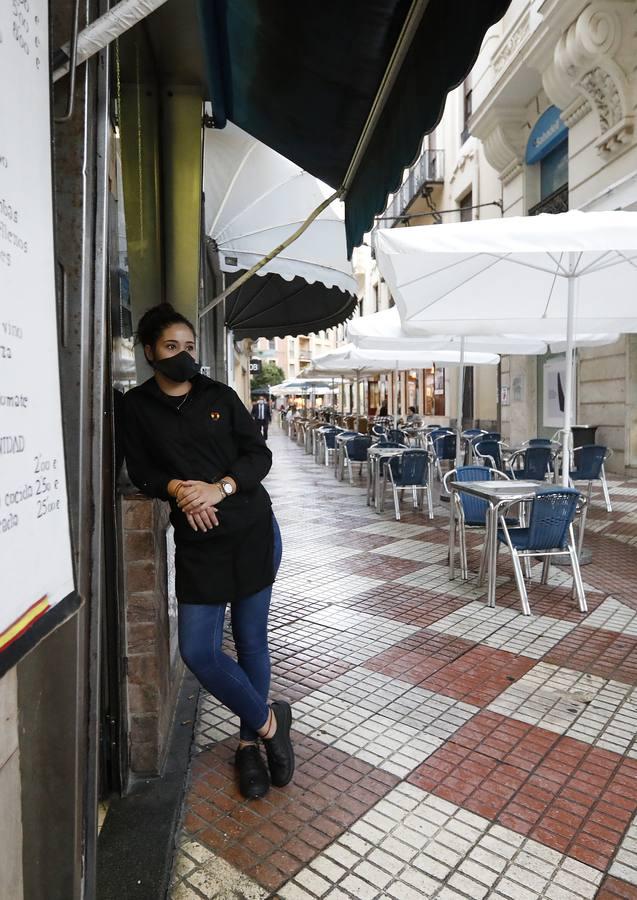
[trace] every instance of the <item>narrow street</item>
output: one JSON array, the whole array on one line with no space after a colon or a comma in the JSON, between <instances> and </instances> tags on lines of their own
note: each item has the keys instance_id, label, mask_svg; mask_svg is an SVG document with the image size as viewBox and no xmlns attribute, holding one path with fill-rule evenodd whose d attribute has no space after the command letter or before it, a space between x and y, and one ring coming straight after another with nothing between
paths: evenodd
<instances>
[{"instance_id":1,"label":"narrow street","mask_svg":"<svg viewBox=\"0 0 637 900\"><path fill-rule=\"evenodd\" d=\"M283 533L284 555L274 593L271 621L272 695L292 701L298 766L293 784L254 802L243 802L235 786L233 761L238 723L209 696L203 695L171 894L172 900L221 897L342 898L512 898L516 900L637 897L637 708L630 694L637 681L637 482L611 482L614 512L609 516L595 498L586 541L594 560L583 571L590 614L582 617L571 595L569 573L553 567L549 584L530 587L531 617L522 617L507 553L500 554L497 608L489 611L476 581L447 580L447 505L436 502L433 523L404 503L403 519L396 523L389 507L381 517L366 506L364 483L336 482L332 468L322 468L275 427L270 442L276 462L267 483ZM478 552L474 537L469 568L477 569Z\"/></svg>"}]
</instances>

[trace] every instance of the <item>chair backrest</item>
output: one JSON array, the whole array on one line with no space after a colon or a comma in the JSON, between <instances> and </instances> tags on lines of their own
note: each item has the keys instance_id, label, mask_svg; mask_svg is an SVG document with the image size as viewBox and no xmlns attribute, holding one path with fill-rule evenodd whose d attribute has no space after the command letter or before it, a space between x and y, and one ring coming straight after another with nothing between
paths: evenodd
<instances>
[{"instance_id":1,"label":"chair backrest","mask_svg":"<svg viewBox=\"0 0 637 900\"><path fill-rule=\"evenodd\" d=\"M386 426L381 425L377 424L373 424L371 428L371 434L378 437L386 435L387 430Z\"/></svg>"},{"instance_id":2,"label":"chair backrest","mask_svg":"<svg viewBox=\"0 0 637 900\"><path fill-rule=\"evenodd\" d=\"M391 458L389 464L392 470L393 477L395 485L404 486L416 485L421 486L427 484L429 468L429 455L427 451L422 449L415 449L413 450L408 450L399 456Z\"/></svg>"},{"instance_id":3,"label":"chair backrest","mask_svg":"<svg viewBox=\"0 0 637 900\"><path fill-rule=\"evenodd\" d=\"M487 458L487 465L491 465L491 460L498 470L502 470L502 460L499 440L485 438L475 443L474 448L477 455L482 458Z\"/></svg>"},{"instance_id":4,"label":"chair backrest","mask_svg":"<svg viewBox=\"0 0 637 900\"><path fill-rule=\"evenodd\" d=\"M607 450L606 446L596 445L585 445L574 450L574 465L577 475L582 480L593 480L600 477L602 467L606 458Z\"/></svg>"},{"instance_id":5,"label":"chair backrest","mask_svg":"<svg viewBox=\"0 0 637 900\"><path fill-rule=\"evenodd\" d=\"M484 435L484 439L488 440L501 441L501 433L495 432L485 432Z\"/></svg>"},{"instance_id":6,"label":"chair backrest","mask_svg":"<svg viewBox=\"0 0 637 900\"><path fill-rule=\"evenodd\" d=\"M467 429L462 432L463 437L468 438L473 438L483 436L487 433L483 429L474 428L472 429Z\"/></svg>"},{"instance_id":7,"label":"chair backrest","mask_svg":"<svg viewBox=\"0 0 637 900\"><path fill-rule=\"evenodd\" d=\"M327 449L335 449L336 445L336 441L337 431L328 431L323 433L323 438Z\"/></svg>"},{"instance_id":8,"label":"chair backrest","mask_svg":"<svg viewBox=\"0 0 637 900\"><path fill-rule=\"evenodd\" d=\"M387 431L387 436L389 440L396 441L405 444L407 441L407 436L403 430L394 428L389 428Z\"/></svg>"},{"instance_id":9,"label":"chair backrest","mask_svg":"<svg viewBox=\"0 0 637 900\"><path fill-rule=\"evenodd\" d=\"M533 480L543 481L550 470L553 457L553 454L550 448L542 446L529 446L522 454L524 461L524 477Z\"/></svg>"},{"instance_id":10,"label":"chair backrest","mask_svg":"<svg viewBox=\"0 0 637 900\"><path fill-rule=\"evenodd\" d=\"M564 549L568 539L568 529L575 515L580 492L572 488L560 487L556 486L542 490L536 495L533 501L529 523L528 550L539 550Z\"/></svg>"},{"instance_id":11,"label":"chair backrest","mask_svg":"<svg viewBox=\"0 0 637 900\"><path fill-rule=\"evenodd\" d=\"M466 521L470 523L485 523L488 506L487 502L478 498L462 492L457 492ZM473 465L457 467L450 475L451 480L462 482L493 480L495 476L493 472L483 466Z\"/></svg>"},{"instance_id":12,"label":"chair backrest","mask_svg":"<svg viewBox=\"0 0 637 900\"><path fill-rule=\"evenodd\" d=\"M349 460L358 462L366 461L367 457L367 449L371 446L372 442L371 437L363 436L356 436L345 442L345 452Z\"/></svg>"},{"instance_id":13,"label":"chair backrest","mask_svg":"<svg viewBox=\"0 0 637 900\"><path fill-rule=\"evenodd\" d=\"M440 460L448 460L455 459L456 453L456 434L446 432L436 435L430 435L431 440L436 457Z\"/></svg>"},{"instance_id":14,"label":"chair backrest","mask_svg":"<svg viewBox=\"0 0 637 900\"><path fill-rule=\"evenodd\" d=\"M376 446L381 447L387 449L398 449L404 447L405 445L397 442L382 439L377 442Z\"/></svg>"},{"instance_id":15,"label":"chair backrest","mask_svg":"<svg viewBox=\"0 0 637 900\"><path fill-rule=\"evenodd\" d=\"M549 438L531 438L526 442L529 447L552 447L554 442Z\"/></svg>"}]
</instances>

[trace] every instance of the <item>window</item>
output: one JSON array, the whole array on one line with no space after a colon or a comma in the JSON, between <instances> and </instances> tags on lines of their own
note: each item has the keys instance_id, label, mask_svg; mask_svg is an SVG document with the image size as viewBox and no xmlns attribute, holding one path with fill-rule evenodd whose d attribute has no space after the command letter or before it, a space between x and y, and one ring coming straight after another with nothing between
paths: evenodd
<instances>
[{"instance_id":1,"label":"window","mask_svg":"<svg viewBox=\"0 0 637 900\"><path fill-rule=\"evenodd\" d=\"M463 129L461 133L461 144L467 141L470 136L469 123L472 113L472 91L470 79L467 79L464 84L463 109Z\"/></svg>"},{"instance_id":2,"label":"window","mask_svg":"<svg viewBox=\"0 0 637 900\"><path fill-rule=\"evenodd\" d=\"M542 200L551 195L568 183L568 141L566 140L549 152L540 162L540 187Z\"/></svg>"},{"instance_id":3,"label":"window","mask_svg":"<svg viewBox=\"0 0 637 900\"><path fill-rule=\"evenodd\" d=\"M473 218L473 204L472 191L470 191L459 201L460 219L461 222L471 221Z\"/></svg>"},{"instance_id":4,"label":"window","mask_svg":"<svg viewBox=\"0 0 637 900\"><path fill-rule=\"evenodd\" d=\"M276 340L277 339L273 338L268 340L268 345L270 350L275 350L276 348Z\"/></svg>"}]
</instances>

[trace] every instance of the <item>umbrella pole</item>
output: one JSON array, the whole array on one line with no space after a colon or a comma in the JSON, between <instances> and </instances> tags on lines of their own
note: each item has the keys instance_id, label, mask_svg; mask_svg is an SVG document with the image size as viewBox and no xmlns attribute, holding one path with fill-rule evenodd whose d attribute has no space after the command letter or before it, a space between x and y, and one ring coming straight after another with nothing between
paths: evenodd
<instances>
[{"instance_id":1,"label":"umbrella pole","mask_svg":"<svg viewBox=\"0 0 637 900\"><path fill-rule=\"evenodd\" d=\"M356 370L356 404L355 408L356 412L356 423L355 428L358 433L359 428L360 410L360 374L359 370Z\"/></svg>"},{"instance_id":2,"label":"umbrella pole","mask_svg":"<svg viewBox=\"0 0 637 900\"><path fill-rule=\"evenodd\" d=\"M562 486L569 486L570 478L572 443L571 431L573 402L573 396L574 338L574 333L576 278L575 274L576 260L576 252L570 252L569 257L567 325L566 370L565 398L564 407L564 425L562 437Z\"/></svg>"},{"instance_id":3,"label":"umbrella pole","mask_svg":"<svg viewBox=\"0 0 637 900\"><path fill-rule=\"evenodd\" d=\"M398 426L398 380L399 374L397 365L394 372L393 383L393 405L394 427L397 428Z\"/></svg>"},{"instance_id":4,"label":"umbrella pole","mask_svg":"<svg viewBox=\"0 0 637 900\"><path fill-rule=\"evenodd\" d=\"M455 462L456 468L462 464L461 446L463 405L464 393L464 369L465 347L465 337L461 335L460 344L460 361L458 375L457 400L457 429L456 458Z\"/></svg>"}]
</instances>

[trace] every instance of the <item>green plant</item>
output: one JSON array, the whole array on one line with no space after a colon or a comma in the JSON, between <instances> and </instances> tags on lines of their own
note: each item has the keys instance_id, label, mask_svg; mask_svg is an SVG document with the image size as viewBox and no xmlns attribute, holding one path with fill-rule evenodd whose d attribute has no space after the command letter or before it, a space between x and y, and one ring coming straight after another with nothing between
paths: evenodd
<instances>
[{"instance_id":1,"label":"green plant","mask_svg":"<svg viewBox=\"0 0 637 900\"><path fill-rule=\"evenodd\" d=\"M269 387L270 385L279 384L285 380L285 375L282 369L273 362L263 362L261 373L251 378L251 390L253 391Z\"/></svg>"}]
</instances>

